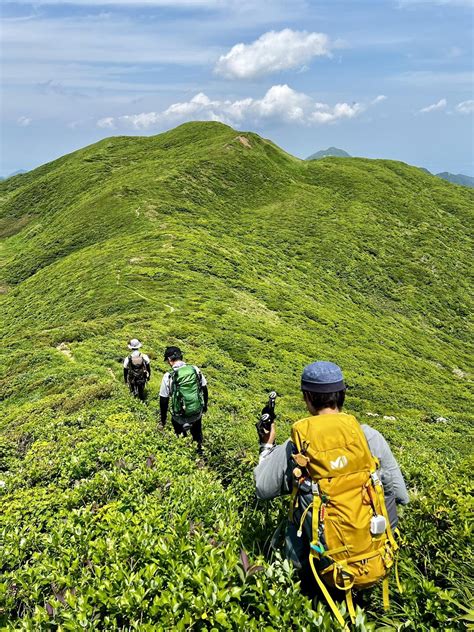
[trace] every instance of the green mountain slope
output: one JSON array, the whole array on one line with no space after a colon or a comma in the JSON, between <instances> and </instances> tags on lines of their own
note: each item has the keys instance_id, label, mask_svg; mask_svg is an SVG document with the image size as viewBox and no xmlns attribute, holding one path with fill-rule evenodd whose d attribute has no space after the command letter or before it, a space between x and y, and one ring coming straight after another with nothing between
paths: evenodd
<instances>
[{"instance_id":1,"label":"green mountain slope","mask_svg":"<svg viewBox=\"0 0 474 632\"><path fill-rule=\"evenodd\" d=\"M474 178L461 174L452 174L448 172L441 172L443 173L432 174L439 178L440 178L452 183L473 188L474 188ZM319 160L323 158L332 157L347 158L352 157L347 152L335 147L329 147L328 149L319 151L307 157L306 160ZM428 174L432 175L431 172L424 168L419 168Z\"/></svg>"},{"instance_id":2,"label":"green mountain slope","mask_svg":"<svg viewBox=\"0 0 474 632\"><path fill-rule=\"evenodd\" d=\"M0 218L4 349L0 366L5 411L0 423L0 527L3 541L0 622L14 629L195 629L335 629L331 618L321 605L315 612L294 586L296 578L278 556L268 557L268 543L288 504L282 499L266 505L255 503L251 470L257 459L254 422L270 388L280 392L278 440L287 438L291 423L305 415L298 387L302 366L316 358L340 362L350 386L347 409L385 434L402 466L413 498L402 520L404 542L400 563L405 595L393 594L390 614L382 615L378 589L366 597L362 629L373 629L375 621L423 629L459 629L472 586L468 580L471 549L468 484L472 414L469 316L471 191L455 187L399 162L360 159L299 161L253 133L239 133L219 123L190 123L153 138L109 138L2 184ZM204 426L208 465L197 467L192 445L156 428L163 347L179 343L189 360L201 366L209 381L211 404ZM154 369L147 406L131 400L121 382L121 364L129 337L142 338ZM261 570L249 572L241 547Z\"/></svg>"}]
</instances>

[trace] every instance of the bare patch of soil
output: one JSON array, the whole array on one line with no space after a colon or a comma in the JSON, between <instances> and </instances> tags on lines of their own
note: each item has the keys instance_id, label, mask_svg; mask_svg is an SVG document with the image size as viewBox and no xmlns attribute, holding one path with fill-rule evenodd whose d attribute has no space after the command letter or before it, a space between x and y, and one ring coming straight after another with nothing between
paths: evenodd
<instances>
[{"instance_id":1,"label":"bare patch of soil","mask_svg":"<svg viewBox=\"0 0 474 632\"><path fill-rule=\"evenodd\" d=\"M234 140L239 142L245 147L250 149L251 147L251 145L249 141L245 136L239 135Z\"/></svg>"},{"instance_id":2,"label":"bare patch of soil","mask_svg":"<svg viewBox=\"0 0 474 632\"><path fill-rule=\"evenodd\" d=\"M74 359L71 351L66 343L63 342L56 346L57 350L67 357L70 361L74 361Z\"/></svg>"}]
</instances>

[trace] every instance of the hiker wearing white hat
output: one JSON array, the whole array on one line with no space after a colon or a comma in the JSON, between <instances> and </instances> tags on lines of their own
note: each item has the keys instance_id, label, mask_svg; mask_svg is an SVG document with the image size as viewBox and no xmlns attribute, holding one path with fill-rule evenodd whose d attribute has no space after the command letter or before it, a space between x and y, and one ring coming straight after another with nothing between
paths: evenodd
<instances>
[{"instance_id":1,"label":"hiker wearing white hat","mask_svg":"<svg viewBox=\"0 0 474 632\"><path fill-rule=\"evenodd\" d=\"M145 398L145 386L151 375L151 370L150 359L148 355L142 353L138 350L142 347L142 343L137 339L131 339L127 346L133 352L125 358L123 365L125 383L129 386L131 393L143 401Z\"/></svg>"},{"instance_id":2,"label":"hiker wearing white hat","mask_svg":"<svg viewBox=\"0 0 474 632\"><path fill-rule=\"evenodd\" d=\"M137 350L143 346L141 342L137 339L131 339L127 346L128 346L129 349L133 350Z\"/></svg>"}]
</instances>

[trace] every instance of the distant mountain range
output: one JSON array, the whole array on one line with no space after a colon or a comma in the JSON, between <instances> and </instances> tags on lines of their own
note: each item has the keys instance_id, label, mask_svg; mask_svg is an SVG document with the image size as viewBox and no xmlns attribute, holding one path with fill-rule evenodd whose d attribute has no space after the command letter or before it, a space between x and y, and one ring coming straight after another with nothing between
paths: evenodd
<instances>
[{"instance_id":1,"label":"distant mountain range","mask_svg":"<svg viewBox=\"0 0 474 632\"><path fill-rule=\"evenodd\" d=\"M28 172L25 170L19 170L12 173L7 176L2 176L1 175L0 180L5 180L14 176L23 174Z\"/></svg>"},{"instance_id":2,"label":"distant mountain range","mask_svg":"<svg viewBox=\"0 0 474 632\"><path fill-rule=\"evenodd\" d=\"M474 178L463 174L452 174L448 172L442 172L434 175L438 177L453 183L460 185L469 187L474 188Z\"/></svg>"},{"instance_id":3,"label":"distant mountain range","mask_svg":"<svg viewBox=\"0 0 474 632\"><path fill-rule=\"evenodd\" d=\"M321 150L309 156L306 160L316 160L327 157L351 157L349 153L335 147L330 147L325 150Z\"/></svg>"},{"instance_id":4,"label":"distant mountain range","mask_svg":"<svg viewBox=\"0 0 474 632\"><path fill-rule=\"evenodd\" d=\"M472 188L474 188L474 178L463 174L453 174L448 172L444 172L433 174L428 170L424 168L420 168L425 172L455 184ZM319 151L309 156L306 160L319 160L326 157L335 157L348 158L352 157L350 154L343 150L335 147L329 147L328 149Z\"/></svg>"}]
</instances>

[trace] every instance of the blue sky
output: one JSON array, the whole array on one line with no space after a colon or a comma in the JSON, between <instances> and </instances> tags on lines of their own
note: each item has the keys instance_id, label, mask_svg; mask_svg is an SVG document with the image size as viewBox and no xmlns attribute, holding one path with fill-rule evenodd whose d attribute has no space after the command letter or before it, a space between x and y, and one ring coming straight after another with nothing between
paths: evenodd
<instances>
[{"instance_id":1,"label":"blue sky","mask_svg":"<svg viewBox=\"0 0 474 632\"><path fill-rule=\"evenodd\" d=\"M334 144L354 155L401 160L437 172L444 170L474 175L473 154L474 95L473 90L473 0L72 0L68 2L60 0L2 0L2 146L0 174L32 168L78 148L114 134L153 135L187 120L221 120L239 129L259 132L296 156L303 157Z\"/></svg>"}]
</instances>

